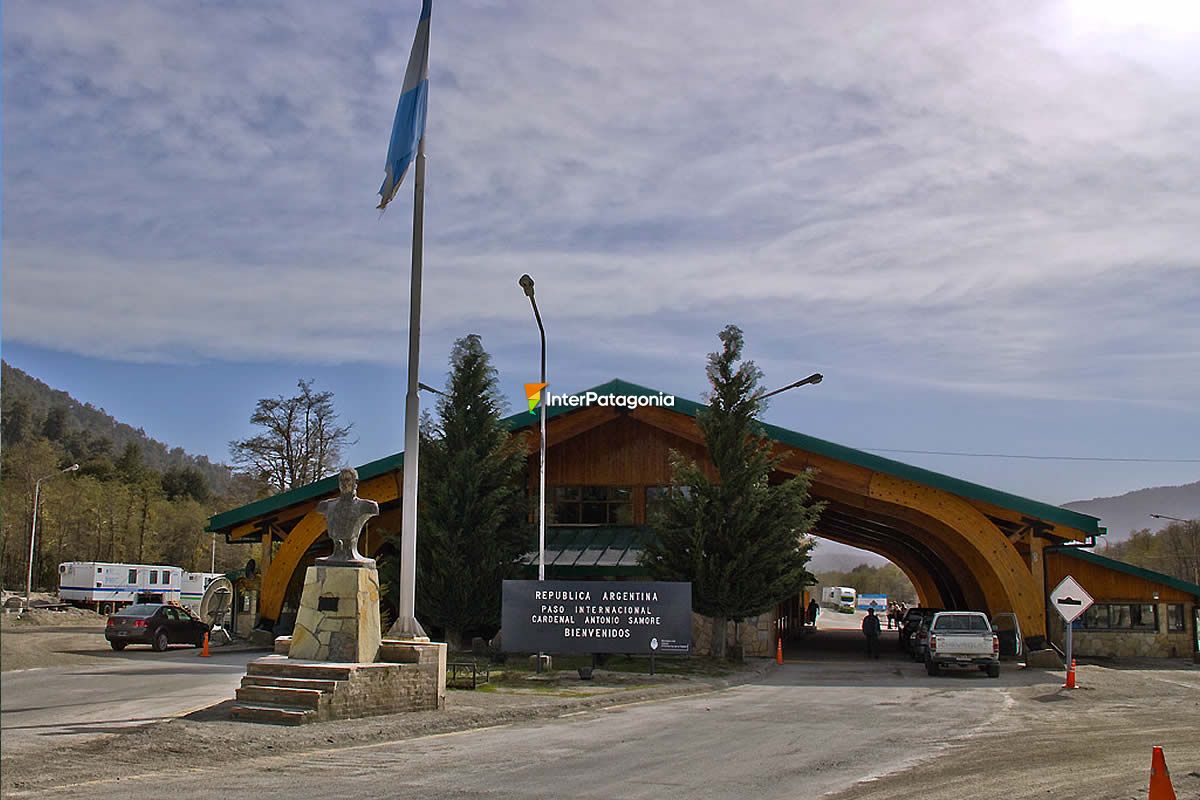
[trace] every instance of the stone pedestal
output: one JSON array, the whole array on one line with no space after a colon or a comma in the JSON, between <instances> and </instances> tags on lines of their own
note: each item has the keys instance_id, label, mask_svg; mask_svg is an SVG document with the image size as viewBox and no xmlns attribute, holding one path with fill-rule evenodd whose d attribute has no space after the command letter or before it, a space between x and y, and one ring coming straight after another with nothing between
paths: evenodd
<instances>
[{"instance_id":1,"label":"stone pedestal","mask_svg":"<svg viewBox=\"0 0 1200 800\"><path fill-rule=\"evenodd\" d=\"M289 658L333 662L370 663L376 661L381 639L381 626L379 612L380 591L377 571L374 566L317 566L307 568L300 606L288 652Z\"/></svg>"}]
</instances>

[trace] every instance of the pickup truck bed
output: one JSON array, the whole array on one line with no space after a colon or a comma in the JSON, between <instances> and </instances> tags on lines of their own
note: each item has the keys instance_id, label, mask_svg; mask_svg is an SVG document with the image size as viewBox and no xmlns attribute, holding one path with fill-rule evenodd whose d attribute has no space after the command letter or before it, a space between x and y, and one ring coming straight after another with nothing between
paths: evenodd
<instances>
[{"instance_id":1,"label":"pickup truck bed","mask_svg":"<svg viewBox=\"0 0 1200 800\"><path fill-rule=\"evenodd\" d=\"M986 615L980 612L941 612L935 615L931 623L926 667L930 675L937 675L943 667L975 667L986 671L990 677L999 677L999 653L998 640Z\"/></svg>"}]
</instances>

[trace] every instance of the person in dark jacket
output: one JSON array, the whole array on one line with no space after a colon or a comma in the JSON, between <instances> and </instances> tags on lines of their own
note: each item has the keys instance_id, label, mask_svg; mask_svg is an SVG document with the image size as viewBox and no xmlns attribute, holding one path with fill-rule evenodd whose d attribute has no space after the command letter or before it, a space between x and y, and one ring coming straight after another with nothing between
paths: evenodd
<instances>
[{"instance_id":1,"label":"person in dark jacket","mask_svg":"<svg viewBox=\"0 0 1200 800\"><path fill-rule=\"evenodd\" d=\"M807 622L811 627L816 625L817 618L819 611L819 605L815 599L810 599L807 609Z\"/></svg>"},{"instance_id":2,"label":"person in dark jacket","mask_svg":"<svg viewBox=\"0 0 1200 800\"><path fill-rule=\"evenodd\" d=\"M870 608L862 626L862 630L867 640L867 656L871 658L879 659L879 640L881 633L881 627L879 619L876 615L874 608Z\"/></svg>"}]
</instances>

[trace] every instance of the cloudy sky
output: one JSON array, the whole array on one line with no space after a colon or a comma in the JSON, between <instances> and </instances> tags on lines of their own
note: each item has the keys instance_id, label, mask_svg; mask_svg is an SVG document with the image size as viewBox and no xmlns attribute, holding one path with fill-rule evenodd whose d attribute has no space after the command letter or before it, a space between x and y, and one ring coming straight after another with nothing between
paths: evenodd
<instances>
[{"instance_id":1,"label":"cloudy sky","mask_svg":"<svg viewBox=\"0 0 1200 800\"><path fill-rule=\"evenodd\" d=\"M576 391L617 376L696 399L704 392L703 359L724 323L739 323L771 386L820 370L827 381L776 398L767 420L859 448L1159 459L1200 458L1200 11L1170 2L965 3L685 2L535 3L437 0L433 9L422 379L440 385L452 339L476 331L494 356L515 408L537 368L537 331L516 277L532 273L550 336L550 380L558 391ZM172 443L223 460L258 397L290 391L301 376L332 390L359 438L349 458L360 463L401 449L412 193L405 190L384 216L375 211L387 140L420 2L77 3L11 0L3 5L3 341L6 360ZM904 460L1053 503L1197 479L1200 464L1000 459L894 454Z\"/></svg>"}]
</instances>

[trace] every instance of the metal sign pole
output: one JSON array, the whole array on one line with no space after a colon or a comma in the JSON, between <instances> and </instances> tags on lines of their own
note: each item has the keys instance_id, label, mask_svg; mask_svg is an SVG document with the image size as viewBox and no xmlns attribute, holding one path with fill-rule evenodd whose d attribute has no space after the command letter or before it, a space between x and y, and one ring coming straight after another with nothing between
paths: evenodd
<instances>
[{"instance_id":1,"label":"metal sign pole","mask_svg":"<svg viewBox=\"0 0 1200 800\"><path fill-rule=\"evenodd\" d=\"M1072 642L1073 621L1066 621L1065 656L1065 662L1068 670L1070 669L1073 657L1073 640Z\"/></svg>"}]
</instances>

